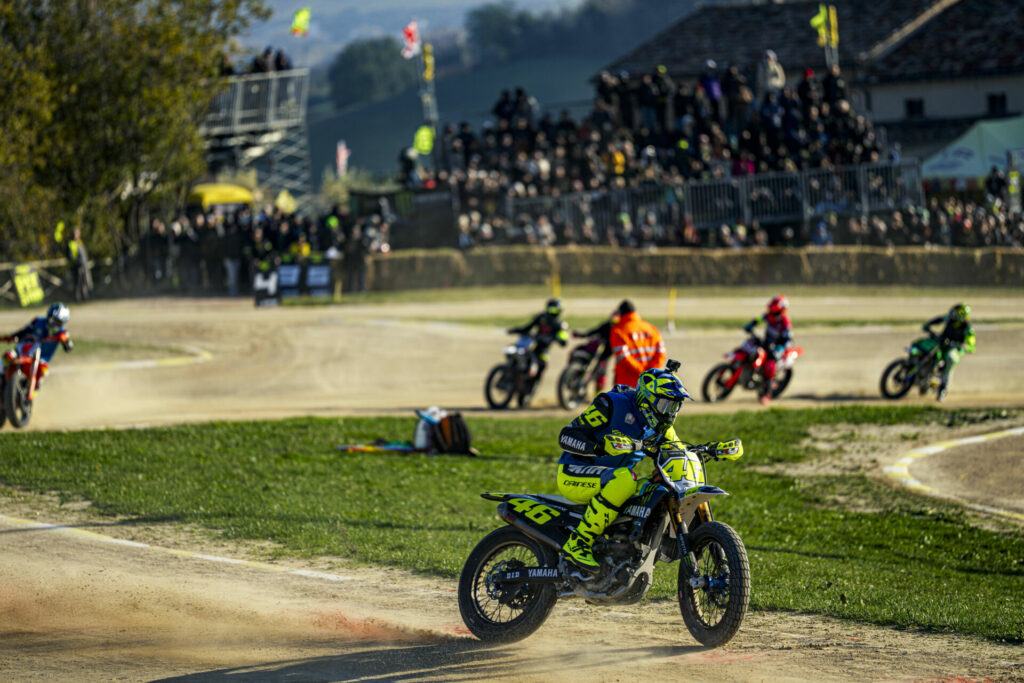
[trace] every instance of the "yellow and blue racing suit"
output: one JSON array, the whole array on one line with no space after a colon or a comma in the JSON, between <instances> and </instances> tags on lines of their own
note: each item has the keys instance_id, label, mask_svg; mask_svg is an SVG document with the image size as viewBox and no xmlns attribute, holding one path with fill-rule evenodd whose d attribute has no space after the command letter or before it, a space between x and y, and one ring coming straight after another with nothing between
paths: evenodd
<instances>
[{"instance_id":1,"label":"yellow and blue racing suit","mask_svg":"<svg viewBox=\"0 0 1024 683\"><path fill-rule=\"evenodd\" d=\"M638 486L634 467L640 460L633 455L641 449L642 441L652 433L636 405L634 390L617 387L614 391L600 394L586 410L561 431L558 443L564 451L559 461L557 480L559 491L567 498L578 503L589 503L576 533L582 537L584 548L578 548L581 539L572 537L563 549L578 565L591 568L595 566L588 546L618 515L626 501L636 493ZM663 435L667 441L679 441L674 429L670 425Z\"/></svg>"}]
</instances>

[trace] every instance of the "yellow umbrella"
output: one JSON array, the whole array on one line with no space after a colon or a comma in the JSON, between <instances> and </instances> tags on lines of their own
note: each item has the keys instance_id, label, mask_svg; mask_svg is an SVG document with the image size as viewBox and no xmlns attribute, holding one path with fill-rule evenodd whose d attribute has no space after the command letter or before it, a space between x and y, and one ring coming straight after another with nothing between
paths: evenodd
<instances>
[{"instance_id":1,"label":"yellow umbrella","mask_svg":"<svg viewBox=\"0 0 1024 683\"><path fill-rule=\"evenodd\" d=\"M219 205L253 204L253 195L251 191L241 186L224 183L205 183L194 186L188 196L188 204L200 204L206 211L210 206Z\"/></svg>"}]
</instances>

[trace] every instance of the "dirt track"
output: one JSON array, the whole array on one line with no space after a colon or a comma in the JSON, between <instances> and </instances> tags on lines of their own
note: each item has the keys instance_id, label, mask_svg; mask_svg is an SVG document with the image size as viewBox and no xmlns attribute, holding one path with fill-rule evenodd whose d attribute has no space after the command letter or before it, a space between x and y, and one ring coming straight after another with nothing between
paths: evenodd
<instances>
[{"instance_id":1,"label":"dirt track","mask_svg":"<svg viewBox=\"0 0 1024 683\"><path fill-rule=\"evenodd\" d=\"M752 614L735 642L719 652L698 650L684 631L672 603L599 611L574 602L559 605L551 622L520 647L484 648L462 636L451 582L346 566L336 571L352 579L338 583L167 555L153 550L111 546L51 531L30 531L0 523L0 678L148 679L185 674L200 679L476 680L483 678L550 680L552 671L577 671L594 680L651 679L751 680L972 677L1021 678L1022 649L951 638L904 633L814 617ZM71 330L76 336L193 347L213 355L206 363L115 371L82 363L62 369L60 355L39 399L31 429L66 429L312 414L335 415L410 411L432 404L479 411L484 374L500 357L508 336L491 327L445 323L445 319L532 313L534 302L516 301L445 305L405 304L257 310L241 301L168 300L153 302L111 302L74 308ZM821 405L833 400L875 401L880 371L916 333L911 329L800 329L799 318L924 318L945 310L949 301L869 297L793 301L799 344L806 349L782 406ZM962 362L949 398L950 405L1024 405L1023 327L984 325L984 319L1020 315L1024 296L971 301L979 323L979 352ZM740 331L686 333L685 318L755 314L764 300L718 299L680 301L677 332L667 338L670 355L684 361L684 380L695 393L706 370L742 338ZM204 535L115 525L99 532L242 558L246 548L214 548ZM63 523L87 518L39 500L0 501L0 513ZM520 418L553 411L553 382L565 359L557 352L540 395L541 407ZM718 406L691 405L686 410L758 409L752 395L744 395ZM584 313L605 313L615 302L590 300L568 303ZM21 325L23 315L0 312L0 331ZM663 307L663 302L639 300L641 311Z\"/></svg>"}]
</instances>

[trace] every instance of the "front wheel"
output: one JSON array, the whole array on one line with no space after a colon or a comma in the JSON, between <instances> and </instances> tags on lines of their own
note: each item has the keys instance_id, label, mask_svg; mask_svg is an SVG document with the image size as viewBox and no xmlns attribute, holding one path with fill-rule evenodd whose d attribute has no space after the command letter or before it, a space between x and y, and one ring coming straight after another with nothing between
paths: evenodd
<instances>
[{"instance_id":1,"label":"front wheel","mask_svg":"<svg viewBox=\"0 0 1024 683\"><path fill-rule=\"evenodd\" d=\"M6 411L4 402L4 398L5 390L4 392L5 384L4 379L2 374L0 374L0 428L2 428L5 423L7 419Z\"/></svg>"},{"instance_id":2,"label":"front wheel","mask_svg":"<svg viewBox=\"0 0 1024 683\"><path fill-rule=\"evenodd\" d=\"M912 386L913 382L908 378L908 374L911 370L911 366L907 360L902 358L894 361L887 366L882 375L880 385L881 392L884 397L891 399L897 399L906 395Z\"/></svg>"},{"instance_id":3,"label":"front wheel","mask_svg":"<svg viewBox=\"0 0 1024 683\"><path fill-rule=\"evenodd\" d=\"M771 395L773 399L781 395L792 379L792 369L788 368L779 373L777 373L773 381L773 385Z\"/></svg>"},{"instance_id":4,"label":"front wheel","mask_svg":"<svg viewBox=\"0 0 1024 683\"><path fill-rule=\"evenodd\" d=\"M724 523L714 521L702 524L690 534L690 547L696 562L697 576L691 577L687 565L681 561L678 576L678 599L683 620L694 638L707 647L715 647L725 644L734 636L743 621L749 600L750 582L749 565L744 545L734 530Z\"/></svg>"},{"instance_id":5,"label":"front wheel","mask_svg":"<svg viewBox=\"0 0 1024 683\"><path fill-rule=\"evenodd\" d=\"M553 583L534 585L527 583L498 584L494 579L500 573L524 567L553 566L557 560L554 550L542 545L514 528L506 526L493 531L474 548L463 567L458 584L458 600L460 612L467 627L478 639L488 642L511 642L520 640L532 634L547 618L558 599Z\"/></svg>"},{"instance_id":6,"label":"front wheel","mask_svg":"<svg viewBox=\"0 0 1024 683\"><path fill-rule=\"evenodd\" d=\"M28 424L32 410L32 404L28 399L28 380L18 375L13 375L4 387L4 408L7 418L13 427L21 428Z\"/></svg>"},{"instance_id":7,"label":"front wheel","mask_svg":"<svg viewBox=\"0 0 1024 683\"><path fill-rule=\"evenodd\" d=\"M726 383L730 377L733 370L733 365L726 363L722 363L715 366L709 371L702 384L702 393L703 399L707 402L716 402L725 399L731 392L735 385L727 387Z\"/></svg>"},{"instance_id":8,"label":"front wheel","mask_svg":"<svg viewBox=\"0 0 1024 683\"><path fill-rule=\"evenodd\" d=\"M492 409L502 409L507 407L515 394L515 372L508 363L495 366L489 374L485 383L485 397L488 404Z\"/></svg>"},{"instance_id":9,"label":"front wheel","mask_svg":"<svg viewBox=\"0 0 1024 683\"><path fill-rule=\"evenodd\" d=\"M577 365L571 364L562 371L559 377L557 390L559 405L566 410L573 410L580 406L586 399L586 386L584 382L584 369Z\"/></svg>"}]
</instances>

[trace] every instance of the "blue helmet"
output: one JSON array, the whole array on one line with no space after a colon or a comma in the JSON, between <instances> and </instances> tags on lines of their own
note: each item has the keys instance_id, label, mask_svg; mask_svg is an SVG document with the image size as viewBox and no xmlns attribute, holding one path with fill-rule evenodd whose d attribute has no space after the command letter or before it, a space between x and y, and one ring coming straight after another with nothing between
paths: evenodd
<instances>
[{"instance_id":1,"label":"blue helmet","mask_svg":"<svg viewBox=\"0 0 1024 683\"><path fill-rule=\"evenodd\" d=\"M638 409L650 428L659 431L671 426L684 400L691 397L681 382L671 371L664 369L652 369L644 372L639 377L636 389L635 400Z\"/></svg>"},{"instance_id":2,"label":"blue helmet","mask_svg":"<svg viewBox=\"0 0 1024 683\"><path fill-rule=\"evenodd\" d=\"M58 331L66 325L70 318L70 312L67 306L60 301L51 305L48 309L46 315L46 321L48 329L52 332Z\"/></svg>"}]
</instances>

